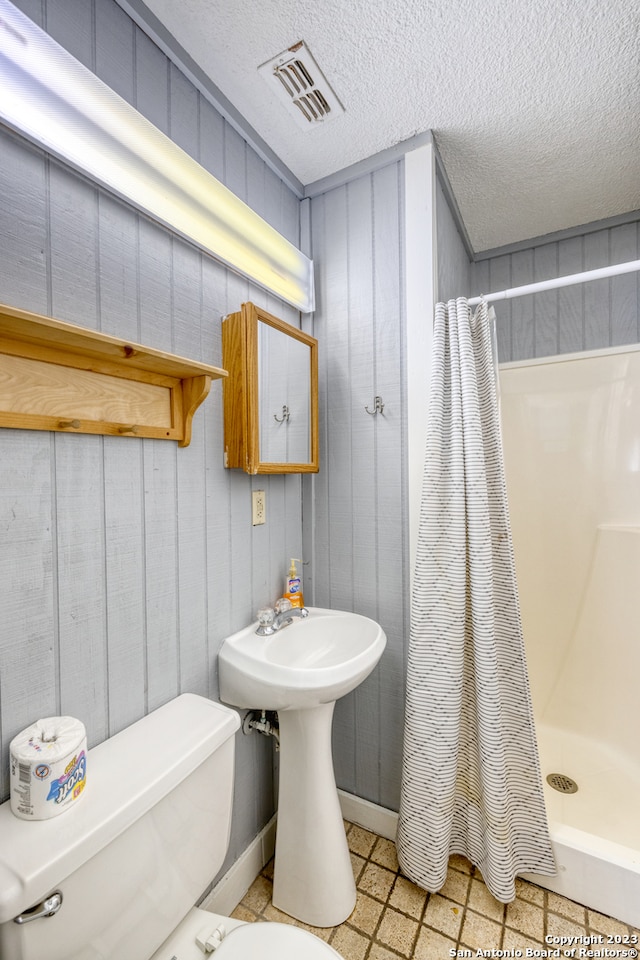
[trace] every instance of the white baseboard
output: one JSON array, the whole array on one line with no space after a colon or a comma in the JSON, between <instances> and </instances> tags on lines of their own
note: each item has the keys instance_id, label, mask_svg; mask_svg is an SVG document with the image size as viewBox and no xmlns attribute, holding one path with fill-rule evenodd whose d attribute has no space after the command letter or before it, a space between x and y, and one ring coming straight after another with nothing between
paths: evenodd
<instances>
[{"instance_id":1,"label":"white baseboard","mask_svg":"<svg viewBox=\"0 0 640 960\"><path fill-rule=\"evenodd\" d=\"M275 846L276 814L268 823L219 881L200 906L208 911L228 917L240 902L255 879L274 854Z\"/></svg>"},{"instance_id":2,"label":"white baseboard","mask_svg":"<svg viewBox=\"0 0 640 960\"><path fill-rule=\"evenodd\" d=\"M380 836L395 842L397 829L398 813L338 789L338 795L344 819L354 823Z\"/></svg>"}]
</instances>

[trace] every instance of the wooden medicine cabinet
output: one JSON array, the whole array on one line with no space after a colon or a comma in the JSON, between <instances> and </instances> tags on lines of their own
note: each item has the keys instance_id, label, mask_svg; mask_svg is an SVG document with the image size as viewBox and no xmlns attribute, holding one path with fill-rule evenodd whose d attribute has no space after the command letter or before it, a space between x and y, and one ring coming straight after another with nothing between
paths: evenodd
<instances>
[{"instance_id":1,"label":"wooden medicine cabinet","mask_svg":"<svg viewBox=\"0 0 640 960\"><path fill-rule=\"evenodd\" d=\"M309 473L318 471L318 369L317 340L251 303L243 303L240 311L224 318L222 324L223 365L230 375L223 385L225 450L225 467L242 469L249 474Z\"/></svg>"},{"instance_id":2,"label":"wooden medicine cabinet","mask_svg":"<svg viewBox=\"0 0 640 960\"><path fill-rule=\"evenodd\" d=\"M139 437L176 440L181 447L190 443L192 416L208 394L212 379L225 378L227 371L60 321L0 304L0 427Z\"/></svg>"}]
</instances>

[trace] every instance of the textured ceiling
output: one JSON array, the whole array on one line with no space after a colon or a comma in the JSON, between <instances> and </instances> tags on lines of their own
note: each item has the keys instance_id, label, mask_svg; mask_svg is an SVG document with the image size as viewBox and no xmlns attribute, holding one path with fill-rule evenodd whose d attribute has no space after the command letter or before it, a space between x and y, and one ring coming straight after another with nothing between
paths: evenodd
<instances>
[{"instance_id":1,"label":"textured ceiling","mask_svg":"<svg viewBox=\"0 0 640 960\"><path fill-rule=\"evenodd\" d=\"M640 18L635 0L318 0L306 4L289 0L145 0L150 9L301 182L308 184L430 128L434 134L473 248L480 251L640 208ZM301 39L306 42L345 108L345 114L332 122L302 131L257 72L257 67Z\"/></svg>"}]
</instances>

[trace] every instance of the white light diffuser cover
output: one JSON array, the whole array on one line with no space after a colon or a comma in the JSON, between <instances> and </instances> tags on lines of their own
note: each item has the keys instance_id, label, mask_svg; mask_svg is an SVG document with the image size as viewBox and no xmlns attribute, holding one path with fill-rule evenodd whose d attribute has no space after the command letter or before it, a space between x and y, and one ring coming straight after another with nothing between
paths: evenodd
<instances>
[{"instance_id":1,"label":"white light diffuser cover","mask_svg":"<svg viewBox=\"0 0 640 960\"><path fill-rule=\"evenodd\" d=\"M305 313L314 310L313 262L65 50L7 0L0 0L0 117L15 130L195 244L219 260Z\"/></svg>"}]
</instances>

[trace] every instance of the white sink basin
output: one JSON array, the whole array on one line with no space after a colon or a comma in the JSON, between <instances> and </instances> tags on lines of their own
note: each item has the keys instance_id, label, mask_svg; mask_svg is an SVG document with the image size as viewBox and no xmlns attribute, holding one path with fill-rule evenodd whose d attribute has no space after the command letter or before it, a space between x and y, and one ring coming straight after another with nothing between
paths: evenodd
<instances>
[{"instance_id":1,"label":"white sink basin","mask_svg":"<svg viewBox=\"0 0 640 960\"><path fill-rule=\"evenodd\" d=\"M357 687L375 668L387 643L383 629L369 618L346 612L310 607L307 619L297 619L270 636L256 636L257 622L226 639L219 653L220 696L224 702L240 707L278 711L280 752L278 816L272 902L275 907L311 926L330 927L340 924L352 913L356 900L356 889L334 775L331 742L332 717L336 700Z\"/></svg>"},{"instance_id":2,"label":"white sink basin","mask_svg":"<svg viewBox=\"0 0 640 960\"><path fill-rule=\"evenodd\" d=\"M294 621L271 636L256 636L256 622L226 639L219 653L220 696L224 702L240 707L272 710L303 709L335 701L357 687L371 672L379 661L386 644L386 637L381 627L373 620L353 613L309 607L309 618Z\"/></svg>"}]
</instances>

